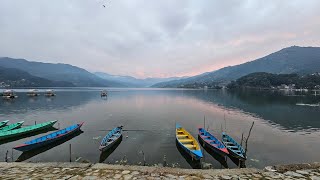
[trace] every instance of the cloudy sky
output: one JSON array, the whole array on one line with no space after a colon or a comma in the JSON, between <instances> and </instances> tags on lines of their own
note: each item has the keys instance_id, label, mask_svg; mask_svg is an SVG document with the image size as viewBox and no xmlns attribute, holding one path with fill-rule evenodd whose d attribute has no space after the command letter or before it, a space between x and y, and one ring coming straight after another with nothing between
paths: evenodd
<instances>
[{"instance_id":1,"label":"cloudy sky","mask_svg":"<svg viewBox=\"0 0 320 180\"><path fill-rule=\"evenodd\" d=\"M188 76L218 69L225 66L237 64L255 59L286 47L294 45L305 46L320 46L320 0L271 0L267 1L251 0L175 0L43 0L0 0L0 56L20 58L36 61L72 64L86 69L92 72L99 71L115 74L139 77L155 77Z\"/></svg>"}]
</instances>

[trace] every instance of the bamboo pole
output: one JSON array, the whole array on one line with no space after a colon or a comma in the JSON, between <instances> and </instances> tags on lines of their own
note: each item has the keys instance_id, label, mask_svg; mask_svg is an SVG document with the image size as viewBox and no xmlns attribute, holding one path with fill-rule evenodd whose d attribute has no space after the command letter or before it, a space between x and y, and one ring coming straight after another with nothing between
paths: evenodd
<instances>
[{"instance_id":1,"label":"bamboo pole","mask_svg":"<svg viewBox=\"0 0 320 180\"><path fill-rule=\"evenodd\" d=\"M254 125L254 123L253 121L249 131L248 137L246 139L245 146L246 144L245 151L245 157L247 154L248 141L251 134L252 129Z\"/></svg>"}]
</instances>

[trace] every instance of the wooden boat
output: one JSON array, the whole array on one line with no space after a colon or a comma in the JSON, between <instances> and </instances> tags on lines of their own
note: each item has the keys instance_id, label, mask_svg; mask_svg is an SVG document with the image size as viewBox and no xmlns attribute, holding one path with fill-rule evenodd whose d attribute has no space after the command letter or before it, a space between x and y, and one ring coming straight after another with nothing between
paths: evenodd
<instances>
[{"instance_id":1,"label":"wooden boat","mask_svg":"<svg viewBox=\"0 0 320 180\"><path fill-rule=\"evenodd\" d=\"M101 97L107 97L107 91L106 90L102 90L101 93Z\"/></svg>"},{"instance_id":2,"label":"wooden boat","mask_svg":"<svg viewBox=\"0 0 320 180\"><path fill-rule=\"evenodd\" d=\"M3 132L12 130L20 128L24 122L25 121L20 121L22 122L19 122L5 126L5 127L0 128L0 132Z\"/></svg>"},{"instance_id":3,"label":"wooden boat","mask_svg":"<svg viewBox=\"0 0 320 180\"><path fill-rule=\"evenodd\" d=\"M198 135L201 140L202 140L203 144L203 146L206 146L213 150L215 152L222 156L225 156L229 154L229 153L226 147L223 143L210 133L203 128L198 128Z\"/></svg>"},{"instance_id":4,"label":"wooden boat","mask_svg":"<svg viewBox=\"0 0 320 180\"><path fill-rule=\"evenodd\" d=\"M203 156L199 143L196 140L191 134L178 124L176 124L176 139L178 143L182 148L185 151L195 160L200 160Z\"/></svg>"},{"instance_id":5,"label":"wooden boat","mask_svg":"<svg viewBox=\"0 0 320 180\"><path fill-rule=\"evenodd\" d=\"M79 123L81 124L76 124L68 127L64 129L60 130L57 131L41 137L35 139L30 141L26 142L25 143L15 147L13 148L19 151L24 151L22 152L33 150L40 147L44 146L62 139L66 138L71 135L80 130L80 129L83 124L84 123Z\"/></svg>"},{"instance_id":6,"label":"wooden boat","mask_svg":"<svg viewBox=\"0 0 320 180\"><path fill-rule=\"evenodd\" d=\"M121 127L117 127L110 131L102 140L100 144L99 149L101 151L105 151L109 149L121 139L122 135L122 130L123 126L119 126Z\"/></svg>"},{"instance_id":7,"label":"wooden boat","mask_svg":"<svg viewBox=\"0 0 320 180\"><path fill-rule=\"evenodd\" d=\"M28 91L27 94L27 95L31 97L35 97L41 95L37 92L39 91L35 89L32 89Z\"/></svg>"},{"instance_id":8,"label":"wooden boat","mask_svg":"<svg viewBox=\"0 0 320 180\"><path fill-rule=\"evenodd\" d=\"M13 130L4 132L0 132L0 140L2 140L14 137L19 136L30 133L41 130L49 128L53 126L57 121L55 120L56 121L52 121L39 124L35 125L29 126L26 127Z\"/></svg>"},{"instance_id":9,"label":"wooden boat","mask_svg":"<svg viewBox=\"0 0 320 180\"><path fill-rule=\"evenodd\" d=\"M239 144L231 137L224 132L222 134L222 141L227 148L230 154L231 155L236 158L243 161L247 159L246 155L245 157L245 152L241 145Z\"/></svg>"},{"instance_id":10,"label":"wooden boat","mask_svg":"<svg viewBox=\"0 0 320 180\"><path fill-rule=\"evenodd\" d=\"M1 122L0 123L0 128L6 126L6 125L9 121L10 120L6 120Z\"/></svg>"},{"instance_id":11,"label":"wooden boat","mask_svg":"<svg viewBox=\"0 0 320 180\"><path fill-rule=\"evenodd\" d=\"M53 90L46 90L44 95L48 97L56 96L56 95Z\"/></svg>"}]
</instances>

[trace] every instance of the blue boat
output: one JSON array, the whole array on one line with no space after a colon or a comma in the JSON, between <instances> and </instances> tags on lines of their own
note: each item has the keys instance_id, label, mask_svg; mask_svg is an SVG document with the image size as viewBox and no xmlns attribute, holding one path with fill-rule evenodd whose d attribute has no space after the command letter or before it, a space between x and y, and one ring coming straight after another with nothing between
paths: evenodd
<instances>
[{"instance_id":1,"label":"blue boat","mask_svg":"<svg viewBox=\"0 0 320 180\"><path fill-rule=\"evenodd\" d=\"M176 139L178 143L182 148L185 151L195 160L200 160L203 156L199 143L196 140L191 134L178 124L176 124Z\"/></svg>"},{"instance_id":2,"label":"blue boat","mask_svg":"<svg viewBox=\"0 0 320 180\"><path fill-rule=\"evenodd\" d=\"M224 132L222 134L222 141L229 151L230 155L231 155L236 158L240 160L244 161L248 158L245 156L245 152L241 145L239 144L231 137Z\"/></svg>"},{"instance_id":3,"label":"blue boat","mask_svg":"<svg viewBox=\"0 0 320 180\"><path fill-rule=\"evenodd\" d=\"M49 144L65 138L71 135L80 130L80 129L83 124L84 123L79 123L81 124L76 124L68 127L64 129L60 130L57 131L41 137L35 139L30 141L26 142L25 143L15 147L13 148L19 151L24 151L22 152L33 150L35 149Z\"/></svg>"},{"instance_id":4,"label":"blue boat","mask_svg":"<svg viewBox=\"0 0 320 180\"><path fill-rule=\"evenodd\" d=\"M117 127L110 131L102 140L99 147L99 150L103 152L104 151L105 151L109 149L121 139L122 135L122 130L123 126L119 126L121 127Z\"/></svg>"},{"instance_id":5,"label":"blue boat","mask_svg":"<svg viewBox=\"0 0 320 180\"><path fill-rule=\"evenodd\" d=\"M202 140L203 144L203 146L206 146L213 150L215 152L222 156L225 156L229 154L229 152L225 145L219 140L214 136L203 128L198 128L199 133L198 134L199 138Z\"/></svg>"}]
</instances>

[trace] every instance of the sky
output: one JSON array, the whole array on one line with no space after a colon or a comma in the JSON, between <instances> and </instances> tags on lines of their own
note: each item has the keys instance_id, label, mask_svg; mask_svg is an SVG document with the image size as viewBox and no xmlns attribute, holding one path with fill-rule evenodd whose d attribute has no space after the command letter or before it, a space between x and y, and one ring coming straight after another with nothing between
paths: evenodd
<instances>
[{"instance_id":1,"label":"sky","mask_svg":"<svg viewBox=\"0 0 320 180\"><path fill-rule=\"evenodd\" d=\"M22 58L34 61L71 64L86 69L91 72L99 71L117 75L128 75L140 78L157 77L190 76L219 69L226 66L234 65L253 60L284 48L295 45L302 46L320 46L320 0L270 0L266 1L246 0L154 0L0 0L0 57Z\"/></svg>"}]
</instances>

